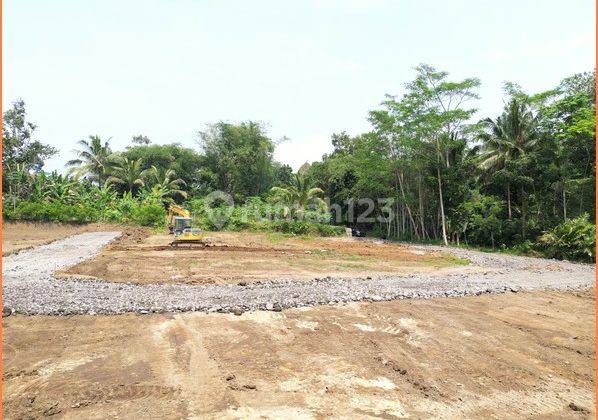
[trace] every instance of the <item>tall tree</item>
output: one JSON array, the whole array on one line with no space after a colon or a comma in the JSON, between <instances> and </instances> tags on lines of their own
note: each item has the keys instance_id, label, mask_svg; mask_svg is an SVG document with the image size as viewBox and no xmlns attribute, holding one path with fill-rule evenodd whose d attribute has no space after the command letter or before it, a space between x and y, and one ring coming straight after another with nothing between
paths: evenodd
<instances>
[{"instance_id":1,"label":"tall tree","mask_svg":"<svg viewBox=\"0 0 598 420\"><path fill-rule=\"evenodd\" d=\"M112 153L109 144L109 140L103 141L98 135L92 135L86 140L80 140L77 144L81 147L74 151L78 157L67 162L67 166L71 168L70 171L76 178L86 178L100 186L103 186L108 177L108 172L109 158Z\"/></svg>"},{"instance_id":2,"label":"tall tree","mask_svg":"<svg viewBox=\"0 0 598 420\"><path fill-rule=\"evenodd\" d=\"M175 199L173 198L180 197L186 199L187 197L187 192L183 189L186 185L184 180L176 176L176 172L172 169L160 170L155 166L153 166L149 169L145 173L148 178L147 182L156 193L159 193L164 198Z\"/></svg>"},{"instance_id":3,"label":"tall tree","mask_svg":"<svg viewBox=\"0 0 598 420\"><path fill-rule=\"evenodd\" d=\"M2 161L3 165L3 190L7 191L15 204L16 196L21 194L22 187L27 181L32 173L37 173L42 169L45 160L57 153L56 149L34 138L34 133L36 129L36 125L28 121L24 101L20 99L13 103L11 108L4 112L3 117Z\"/></svg>"},{"instance_id":4,"label":"tall tree","mask_svg":"<svg viewBox=\"0 0 598 420\"><path fill-rule=\"evenodd\" d=\"M511 187L513 182L520 174L512 173L515 167L521 167L519 160L526 156L534 147L538 140L538 120L528 105L523 99L512 97L501 116L494 120L487 118L481 122L486 130L478 136L482 142L482 151L479 164L480 168L491 173L501 171L504 179L506 179L506 195L509 220L512 218L512 208ZM522 212L525 212L525 186L521 182L520 189L520 199L522 203ZM522 226L522 235L525 236L525 226ZM522 213L524 222L526 214Z\"/></svg>"},{"instance_id":5,"label":"tall tree","mask_svg":"<svg viewBox=\"0 0 598 420\"><path fill-rule=\"evenodd\" d=\"M379 132L387 134L391 140L395 157L402 156L405 141L415 141L421 144L416 148L424 151L423 143L431 147L436 158L435 166L440 220L443 242L448 244L443 178L442 171L450 166L449 153L453 144L465 129L464 125L477 110L466 106L468 101L479 98L476 91L480 84L479 79L469 78L458 81L448 81L448 73L422 63L416 70L417 75L414 81L406 85L407 91L401 100L397 101L395 97L389 96L383 104L387 110L372 113L371 118L378 123ZM411 209L406 207L410 216L409 219L415 227ZM403 184L400 168L398 174L399 187Z\"/></svg>"},{"instance_id":6,"label":"tall tree","mask_svg":"<svg viewBox=\"0 0 598 420\"><path fill-rule=\"evenodd\" d=\"M111 158L110 169L109 171L110 175L106 181L106 185L114 185L122 188L132 194L136 193L141 188L145 186L145 182L144 180L146 173L143 169L141 159L131 160L124 156L116 155Z\"/></svg>"},{"instance_id":7,"label":"tall tree","mask_svg":"<svg viewBox=\"0 0 598 420\"><path fill-rule=\"evenodd\" d=\"M212 173L216 182L215 189L219 189L241 198L257 195L267 192L272 183L273 175L272 166L275 143L267 136L263 127L258 123L250 121L237 124L221 122L208 126L207 130L199 133L200 137L199 143L205 155L204 165L206 170Z\"/></svg>"},{"instance_id":8,"label":"tall tree","mask_svg":"<svg viewBox=\"0 0 598 420\"><path fill-rule=\"evenodd\" d=\"M141 135L136 135L132 137L132 140L131 140L134 145L148 145L152 142L151 141L148 136L143 135L139 134Z\"/></svg>"},{"instance_id":9,"label":"tall tree","mask_svg":"<svg viewBox=\"0 0 598 420\"><path fill-rule=\"evenodd\" d=\"M326 204L321 197L324 191L320 188L312 187L309 182L309 178L305 176L304 171L300 171L295 175L293 184L283 187L272 187L271 191L276 201L285 206L293 213L300 214L304 212L310 206L317 208L325 208Z\"/></svg>"},{"instance_id":10,"label":"tall tree","mask_svg":"<svg viewBox=\"0 0 598 420\"><path fill-rule=\"evenodd\" d=\"M481 85L478 78L469 78L456 82L447 80L448 73L444 71L439 71L429 65L423 64L416 69L418 74L414 82L407 86L410 91L407 96L422 111L417 130L422 135L436 146L437 163L436 167L443 240L446 246L448 243L446 221L446 215L443 195L442 168L451 165L448 156L449 146L466 123L477 110L473 108L464 108L465 104L470 100L479 98L475 90Z\"/></svg>"}]
</instances>

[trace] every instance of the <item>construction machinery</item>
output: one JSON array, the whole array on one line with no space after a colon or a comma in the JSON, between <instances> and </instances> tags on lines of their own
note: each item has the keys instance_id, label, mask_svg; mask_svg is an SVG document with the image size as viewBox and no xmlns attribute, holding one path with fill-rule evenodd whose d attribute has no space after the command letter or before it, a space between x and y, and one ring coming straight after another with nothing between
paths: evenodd
<instances>
[{"instance_id":1,"label":"construction machinery","mask_svg":"<svg viewBox=\"0 0 598 420\"><path fill-rule=\"evenodd\" d=\"M180 206L173 204L169 206L167 218L168 223L169 233L174 235L174 240L169 244L174 247L183 246L205 246L203 239L202 231L200 229L192 228L192 219L189 211Z\"/></svg>"}]
</instances>

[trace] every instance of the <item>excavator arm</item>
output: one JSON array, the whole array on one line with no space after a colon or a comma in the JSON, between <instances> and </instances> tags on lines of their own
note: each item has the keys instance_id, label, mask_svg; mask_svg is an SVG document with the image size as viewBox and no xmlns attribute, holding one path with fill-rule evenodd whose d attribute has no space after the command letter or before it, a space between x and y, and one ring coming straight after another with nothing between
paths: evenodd
<instances>
[{"instance_id":1,"label":"excavator arm","mask_svg":"<svg viewBox=\"0 0 598 420\"><path fill-rule=\"evenodd\" d=\"M187 218L190 217L190 212L184 208L180 206L173 204L172 203L169 207L168 211L167 220L169 226L173 226L173 219L175 216L179 216Z\"/></svg>"}]
</instances>

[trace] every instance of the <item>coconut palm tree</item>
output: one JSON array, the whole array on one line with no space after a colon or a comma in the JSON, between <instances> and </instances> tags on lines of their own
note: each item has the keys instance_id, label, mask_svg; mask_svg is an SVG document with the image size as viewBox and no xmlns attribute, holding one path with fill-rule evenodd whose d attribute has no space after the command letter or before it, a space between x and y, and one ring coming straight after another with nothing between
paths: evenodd
<instances>
[{"instance_id":1,"label":"coconut palm tree","mask_svg":"<svg viewBox=\"0 0 598 420\"><path fill-rule=\"evenodd\" d=\"M480 165L488 170L506 159L516 159L521 156L526 154L534 147L538 140L537 131L538 122L537 118L525 102L516 98L512 98L501 115L495 120L488 118L481 122L489 130L479 137L483 142L483 148L487 153L483 158Z\"/></svg>"},{"instance_id":2,"label":"coconut palm tree","mask_svg":"<svg viewBox=\"0 0 598 420\"><path fill-rule=\"evenodd\" d=\"M145 172L150 179L152 184L152 188L158 186L164 192L166 196L174 198L174 197L179 196L183 198L187 198L187 192L181 189L187 185L183 179L176 177L176 171L172 169L167 169L161 172L156 166L152 166Z\"/></svg>"},{"instance_id":3,"label":"coconut palm tree","mask_svg":"<svg viewBox=\"0 0 598 420\"><path fill-rule=\"evenodd\" d=\"M101 187L107 179L107 173L109 161L109 157L112 153L109 146L109 140L104 142L98 135L90 136L88 140L81 140L77 143L81 148L74 151L78 157L67 162L67 166L71 167L70 171L76 178L85 177L96 183Z\"/></svg>"},{"instance_id":4,"label":"coconut palm tree","mask_svg":"<svg viewBox=\"0 0 598 420\"><path fill-rule=\"evenodd\" d=\"M274 187L270 189L273 194L274 200L285 206L286 210L294 209L296 213L302 213L310 206L317 208L325 208L326 204L320 196L323 194L323 190L319 188L312 188L303 173L301 171L294 175L294 183L286 187Z\"/></svg>"},{"instance_id":5,"label":"coconut palm tree","mask_svg":"<svg viewBox=\"0 0 598 420\"><path fill-rule=\"evenodd\" d=\"M109 170L110 176L106 179L106 184L118 186L133 194L141 188L145 186L145 179L146 174L142 167L142 159L140 158L135 160L119 155L111 156Z\"/></svg>"},{"instance_id":6,"label":"coconut palm tree","mask_svg":"<svg viewBox=\"0 0 598 420\"><path fill-rule=\"evenodd\" d=\"M165 204L172 203L177 196L187 199L187 192L182 189L186 185L185 181L179 178L176 178L176 172L172 169L167 169L162 172L157 167L153 166L144 172L144 173L149 179L148 183L153 184L150 189L144 191L143 193L145 198L151 201L156 201Z\"/></svg>"},{"instance_id":7,"label":"coconut palm tree","mask_svg":"<svg viewBox=\"0 0 598 420\"><path fill-rule=\"evenodd\" d=\"M506 170L511 162L515 162L529 153L534 147L538 141L537 130L538 122L536 117L525 102L520 99L514 98L505 106L504 112L495 121L489 118L481 121L487 131L481 134L479 138L482 142L480 159L477 167L491 174ZM512 218L511 201L511 180L506 183L507 192L508 218ZM509 179L511 174L505 174Z\"/></svg>"}]
</instances>

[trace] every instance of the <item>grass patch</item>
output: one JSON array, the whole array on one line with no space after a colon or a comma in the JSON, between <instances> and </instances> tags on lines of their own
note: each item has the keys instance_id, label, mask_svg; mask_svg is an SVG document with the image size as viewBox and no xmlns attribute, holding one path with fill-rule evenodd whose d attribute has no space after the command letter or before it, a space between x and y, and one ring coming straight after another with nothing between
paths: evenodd
<instances>
[{"instance_id":1,"label":"grass patch","mask_svg":"<svg viewBox=\"0 0 598 420\"><path fill-rule=\"evenodd\" d=\"M465 266L470 264L470 261L466 259L462 258L446 253L442 253L441 256L443 261L446 261L446 264L449 265Z\"/></svg>"}]
</instances>

